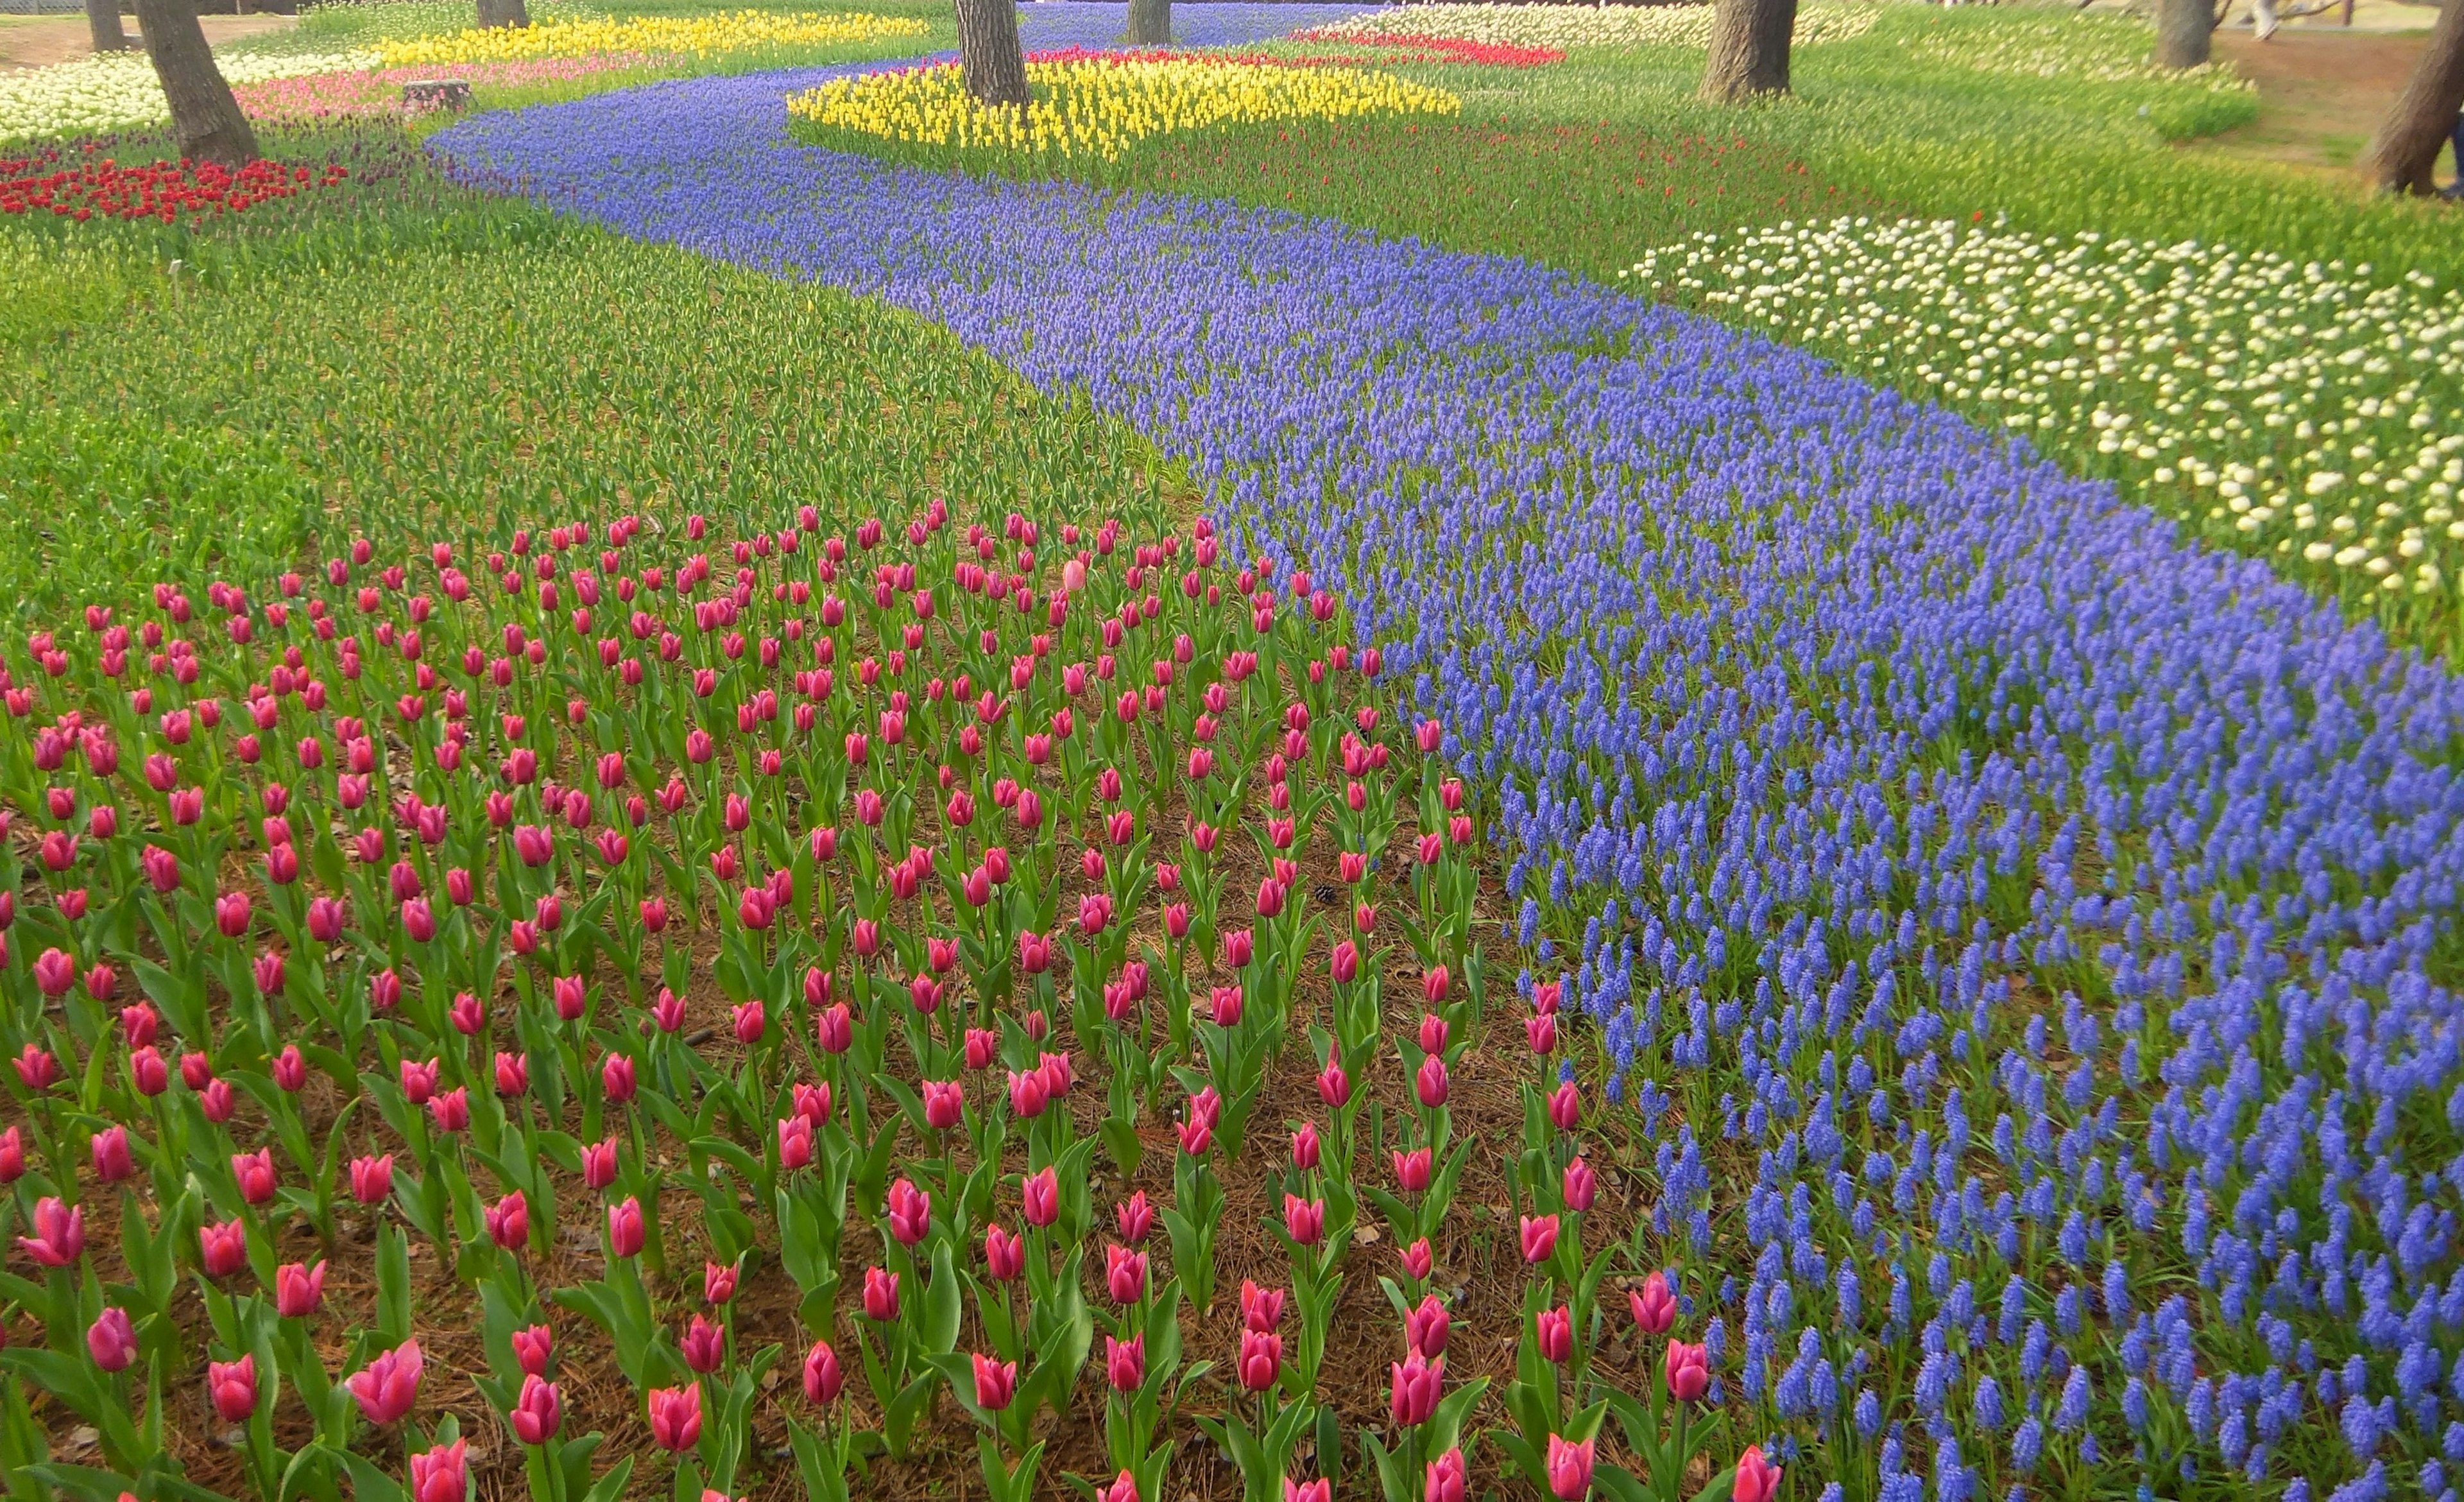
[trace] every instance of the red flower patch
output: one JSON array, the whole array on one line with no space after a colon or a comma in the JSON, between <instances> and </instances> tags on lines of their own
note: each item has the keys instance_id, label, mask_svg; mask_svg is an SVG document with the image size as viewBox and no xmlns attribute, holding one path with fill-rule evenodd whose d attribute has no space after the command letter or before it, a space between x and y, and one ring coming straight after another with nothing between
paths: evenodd
<instances>
[{"instance_id":1,"label":"red flower patch","mask_svg":"<svg viewBox=\"0 0 2464 1502\"><path fill-rule=\"evenodd\" d=\"M157 161L146 165L122 165L108 157L75 163L57 149L36 157L0 160L0 212L14 214L45 213L85 222L98 216L128 220L153 218L169 225L184 217L240 211L259 204L339 184L349 174L339 163L319 166L258 160L233 170L212 163Z\"/></svg>"}]
</instances>

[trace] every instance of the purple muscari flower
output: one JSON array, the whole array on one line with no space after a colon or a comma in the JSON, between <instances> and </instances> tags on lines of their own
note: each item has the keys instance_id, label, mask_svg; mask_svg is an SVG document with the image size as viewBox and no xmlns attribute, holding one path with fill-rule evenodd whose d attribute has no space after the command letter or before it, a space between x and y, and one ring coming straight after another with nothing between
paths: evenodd
<instances>
[{"instance_id":1,"label":"purple muscari flower","mask_svg":"<svg viewBox=\"0 0 2464 1502\"><path fill-rule=\"evenodd\" d=\"M2090 1385L2086 1369L2082 1364L2072 1367L2063 1386L2059 1402L2055 1413L2054 1425L2057 1431L2066 1433L2078 1431L2086 1423L2090 1395Z\"/></svg>"}]
</instances>

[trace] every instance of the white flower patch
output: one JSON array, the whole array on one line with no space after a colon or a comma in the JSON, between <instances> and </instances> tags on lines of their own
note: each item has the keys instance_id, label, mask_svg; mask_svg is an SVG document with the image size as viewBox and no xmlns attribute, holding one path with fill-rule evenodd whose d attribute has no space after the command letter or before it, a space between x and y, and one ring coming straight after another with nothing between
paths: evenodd
<instances>
[{"instance_id":1,"label":"white flower patch","mask_svg":"<svg viewBox=\"0 0 2464 1502\"><path fill-rule=\"evenodd\" d=\"M168 107L151 62L143 52L97 55L11 74L0 74L0 143L34 138L85 136L159 124L167 119ZM235 52L217 55L223 76L233 84L373 68L378 57L371 52L351 51L316 54L264 55Z\"/></svg>"},{"instance_id":2,"label":"white flower patch","mask_svg":"<svg viewBox=\"0 0 2464 1502\"><path fill-rule=\"evenodd\" d=\"M1859 218L1709 233L1649 253L1624 276L1666 300L1699 306L2027 434L2156 508L2238 548L2360 574L2382 589L2434 590L2464 550L2454 501L2464 469L2464 296L2414 272L2394 286L2374 283L2368 266L2311 263L2193 242L2167 247L2087 233L2062 240L1951 222Z\"/></svg>"},{"instance_id":3,"label":"white flower patch","mask_svg":"<svg viewBox=\"0 0 2464 1502\"><path fill-rule=\"evenodd\" d=\"M1526 47L1630 49L1654 46L1707 48L1714 11L1713 5L1431 4L1408 4L1344 21L1340 31L1403 36L1433 36ZM1801 47L1845 41L1867 33L1881 15L1877 6L1811 0L1798 8L1793 44Z\"/></svg>"},{"instance_id":4,"label":"white flower patch","mask_svg":"<svg viewBox=\"0 0 2464 1502\"><path fill-rule=\"evenodd\" d=\"M1962 34L1908 38L1901 43L1918 61L2009 77L2094 81L2160 81L2200 85L2216 93L2253 93L2256 86L2227 63L2213 62L2184 71L2160 68L2151 61L2152 33L2147 24L2132 18L2075 12L2023 22L2012 18L1989 32L1968 31Z\"/></svg>"}]
</instances>

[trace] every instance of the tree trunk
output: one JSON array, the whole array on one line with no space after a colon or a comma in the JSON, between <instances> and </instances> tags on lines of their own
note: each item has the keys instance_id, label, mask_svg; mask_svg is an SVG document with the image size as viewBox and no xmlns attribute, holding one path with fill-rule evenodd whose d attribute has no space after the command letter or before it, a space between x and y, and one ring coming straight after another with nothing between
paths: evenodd
<instances>
[{"instance_id":1,"label":"tree trunk","mask_svg":"<svg viewBox=\"0 0 2464 1502\"><path fill-rule=\"evenodd\" d=\"M2153 61L2160 67L2185 70L2210 62L2214 15L2212 0L2159 0L2158 30Z\"/></svg>"},{"instance_id":2,"label":"tree trunk","mask_svg":"<svg viewBox=\"0 0 2464 1502\"><path fill-rule=\"evenodd\" d=\"M1030 100L1014 0L955 0L962 71L969 92L981 103L1023 106Z\"/></svg>"},{"instance_id":3,"label":"tree trunk","mask_svg":"<svg viewBox=\"0 0 2464 1502\"><path fill-rule=\"evenodd\" d=\"M2432 172L2440 148L2455 130L2459 107L2464 107L2464 4L2452 0L2440 11L2429 42L2405 89L2372 142L2366 159L2373 183L2390 192L2427 193L2434 190Z\"/></svg>"},{"instance_id":4,"label":"tree trunk","mask_svg":"<svg viewBox=\"0 0 2464 1502\"><path fill-rule=\"evenodd\" d=\"M509 27L523 28L530 26L525 0L477 0L478 21L482 28Z\"/></svg>"},{"instance_id":5,"label":"tree trunk","mask_svg":"<svg viewBox=\"0 0 2464 1502\"><path fill-rule=\"evenodd\" d=\"M98 53L122 51L130 45L122 26L118 0L85 0L85 10L89 24L93 50Z\"/></svg>"},{"instance_id":6,"label":"tree trunk","mask_svg":"<svg viewBox=\"0 0 2464 1502\"><path fill-rule=\"evenodd\" d=\"M1170 26L1170 0L1129 0L1128 24L1126 41L1133 45L1167 45L1171 42Z\"/></svg>"},{"instance_id":7,"label":"tree trunk","mask_svg":"<svg viewBox=\"0 0 2464 1502\"><path fill-rule=\"evenodd\" d=\"M183 158L215 162L234 168L259 156L255 137L212 55L190 0L135 0L143 39L169 105L174 138Z\"/></svg>"},{"instance_id":8,"label":"tree trunk","mask_svg":"<svg viewBox=\"0 0 2464 1502\"><path fill-rule=\"evenodd\" d=\"M1734 103L1763 95L1787 93L1790 87L1790 52L1797 0L1718 0L1700 97L1712 102Z\"/></svg>"}]
</instances>

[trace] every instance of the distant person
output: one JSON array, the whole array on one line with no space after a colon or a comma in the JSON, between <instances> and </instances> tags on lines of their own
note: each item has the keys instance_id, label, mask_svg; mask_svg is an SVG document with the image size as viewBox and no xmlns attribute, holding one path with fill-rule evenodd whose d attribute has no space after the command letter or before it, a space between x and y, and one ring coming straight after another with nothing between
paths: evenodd
<instances>
[{"instance_id":1,"label":"distant person","mask_svg":"<svg viewBox=\"0 0 2464 1502\"><path fill-rule=\"evenodd\" d=\"M2277 0L2255 0L2254 26L2257 40L2265 42L2271 39L2279 27Z\"/></svg>"}]
</instances>

